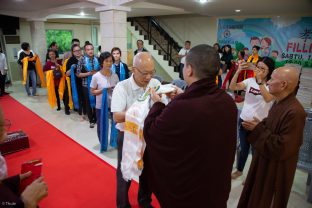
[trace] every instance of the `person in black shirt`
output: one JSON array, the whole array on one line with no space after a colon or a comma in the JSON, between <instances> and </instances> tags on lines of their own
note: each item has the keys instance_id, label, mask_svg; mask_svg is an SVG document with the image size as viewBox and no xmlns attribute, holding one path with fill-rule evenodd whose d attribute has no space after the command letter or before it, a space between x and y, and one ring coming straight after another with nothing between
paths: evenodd
<instances>
[{"instance_id":1,"label":"person in black shirt","mask_svg":"<svg viewBox=\"0 0 312 208\"><path fill-rule=\"evenodd\" d=\"M231 62L233 59L232 50L231 45L225 45L224 48L223 54L221 58L221 62L223 65L222 70L223 68L223 73L226 73L231 67L232 62Z\"/></svg>"},{"instance_id":2,"label":"person in black shirt","mask_svg":"<svg viewBox=\"0 0 312 208\"><path fill-rule=\"evenodd\" d=\"M73 44L71 48L72 55L68 60L66 66L66 76L70 77L71 70L71 66L73 65L77 65L79 60L82 56L82 52L80 47L79 44ZM81 85L82 80L76 76L76 85L78 93L79 107L78 111L79 115L86 115L86 108L84 104L85 103L83 99L82 92L82 83ZM69 107L68 102L69 104L68 90L67 85L65 85L64 100L65 110L65 114L68 115L70 114L69 109ZM76 73L76 69L78 68L75 68L75 75Z\"/></svg>"},{"instance_id":3,"label":"person in black shirt","mask_svg":"<svg viewBox=\"0 0 312 208\"><path fill-rule=\"evenodd\" d=\"M26 82L25 88L28 96L35 96L36 94L36 74L35 69L36 71L35 61L28 61L27 73ZM34 57L34 55L32 51L31 52L29 43L25 42L24 41L21 45L22 50L24 50L19 54L18 65L19 63L22 67L23 65L23 59L27 57L28 59ZM32 93L30 93L29 84L30 78L32 82Z\"/></svg>"},{"instance_id":4,"label":"person in black shirt","mask_svg":"<svg viewBox=\"0 0 312 208\"><path fill-rule=\"evenodd\" d=\"M113 55L114 61L113 59L114 63L112 66L112 71L117 74L120 81L124 80L125 79L129 78L129 70L127 64L123 63L121 60L121 52L120 48L116 47L114 47L113 49L112 47L111 54Z\"/></svg>"},{"instance_id":5,"label":"person in black shirt","mask_svg":"<svg viewBox=\"0 0 312 208\"><path fill-rule=\"evenodd\" d=\"M134 55L135 55L140 52L146 52L148 51L144 48L144 44L143 40L137 40L137 50L134 51Z\"/></svg>"}]
</instances>

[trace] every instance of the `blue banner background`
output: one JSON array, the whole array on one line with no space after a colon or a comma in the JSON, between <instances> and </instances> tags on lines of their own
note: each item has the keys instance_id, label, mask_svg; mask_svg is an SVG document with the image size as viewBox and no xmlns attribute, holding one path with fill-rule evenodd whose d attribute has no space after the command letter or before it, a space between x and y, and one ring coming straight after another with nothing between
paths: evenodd
<instances>
[{"instance_id":1,"label":"blue banner background","mask_svg":"<svg viewBox=\"0 0 312 208\"><path fill-rule=\"evenodd\" d=\"M218 19L218 32L217 36L219 45L229 44L237 50L241 50L246 46L251 54L252 45L257 45L261 47L259 54L262 56L271 56L272 51L274 50L278 51L278 56L275 60L281 65L288 63L296 63L308 67L312 67L312 17L288 18L268 18L246 19L241 20L231 19Z\"/></svg>"}]
</instances>

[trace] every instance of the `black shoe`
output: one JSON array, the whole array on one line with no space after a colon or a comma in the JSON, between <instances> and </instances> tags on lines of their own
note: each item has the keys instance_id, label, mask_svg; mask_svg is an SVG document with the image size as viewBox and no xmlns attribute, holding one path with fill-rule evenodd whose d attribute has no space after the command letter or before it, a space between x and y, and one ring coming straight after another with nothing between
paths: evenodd
<instances>
[{"instance_id":1,"label":"black shoe","mask_svg":"<svg viewBox=\"0 0 312 208\"><path fill-rule=\"evenodd\" d=\"M59 107L58 106L57 111L60 111L62 109Z\"/></svg>"},{"instance_id":2,"label":"black shoe","mask_svg":"<svg viewBox=\"0 0 312 208\"><path fill-rule=\"evenodd\" d=\"M65 111L66 116L67 115L70 115L70 111Z\"/></svg>"},{"instance_id":3,"label":"black shoe","mask_svg":"<svg viewBox=\"0 0 312 208\"><path fill-rule=\"evenodd\" d=\"M90 128L94 128L95 124L96 123L90 123Z\"/></svg>"}]
</instances>

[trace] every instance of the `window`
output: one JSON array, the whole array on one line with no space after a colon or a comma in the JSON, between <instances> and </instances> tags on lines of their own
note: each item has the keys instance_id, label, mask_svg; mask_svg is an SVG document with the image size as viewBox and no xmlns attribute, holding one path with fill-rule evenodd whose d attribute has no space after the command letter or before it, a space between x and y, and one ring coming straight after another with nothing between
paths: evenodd
<instances>
[{"instance_id":1,"label":"window","mask_svg":"<svg viewBox=\"0 0 312 208\"><path fill-rule=\"evenodd\" d=\"M59 51L58 50L59 54L61 54L67 51L70 51L71 49L71 41L73 37L72 32L71 30L64 30L48 29L50 30L46 30L46 39L47 47L54 41L57 43Z\"/></svg>"}]
</instances>

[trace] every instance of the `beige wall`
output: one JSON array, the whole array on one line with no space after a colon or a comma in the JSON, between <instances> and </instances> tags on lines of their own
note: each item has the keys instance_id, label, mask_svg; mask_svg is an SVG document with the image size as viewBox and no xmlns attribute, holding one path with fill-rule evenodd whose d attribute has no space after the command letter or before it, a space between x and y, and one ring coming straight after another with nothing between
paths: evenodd
<instances>
[{"instance_id":1,"label":"beige wall","mask_svg":"<svg viewBox=\"0 0 312 208\"><path fill-rule=\"evenodd\" d=\"M217 18L213 17L200 16L196 15L175 15L171 16L163 16L157 17L161 25L182 47L185 40L190 40L193 46L200 44L208 44L212 45L216 42L217 36Z\"/></svg>"},{"instance_id":2,"label":"beige wall","mask_svg":"<svg viewBox=\"0 0 312 208\"><path fill-rule=\"evenodd\" d=\"M65 23L57 23L45 22L45 29L55 29L72 30L73 34L73 38L77 38L80 40L82 47L84 44L84 42L88 40L91 41L91 24L85 24ZM22 20L20 22L20 28L19 33L21 42L29 42L31 46L33 45L31 39L30 26L30 22ZM98 34L98 40L100 37L99 32ZM98 32L100 31L98 25ZM100 42L100 40L97 41Z\"/></svg>"},{"instance_id":3,"label":"beige wall","mask_svg":"<svg viewBox=\"0 0 312 208\"><path fill-rule=\"evenodd\" d=\"M24 21L20 20L20 27L19 31L20 39L21 44L23 42L28 42L32 47L32 41L30 29L30 22L26 21Z\"/></svg>"},{"instance_id":4,"label":"beige wall","mask_svg":"<svg viewBox=\"0 0 312 208\"><path fill-rule=\"evenodd\" d=\"M217 17L211 17L196 15L173 15L169 16L161 16L157 17L162 27L183 47L185 40L190 40L193 46L204 43L212 45L216 42L217 38ZM67 29L73 31L73 37L80 39L82 46L86 40L91 40L91 23L59 23L45 22L45 29ZM32 46L30 31L30 26L28 21L22 20L20 22L20 36L21 42L29 42ZM225 17L228 18L238 18L242 19L247 18L269 18L270 16L237 16L233 17ZM101 43L100 36L100 26L96 24L98 33L98 43ZM288 17L297 16L308 16L303 14L293 14Z\"/></svg>"}]
</instances>

